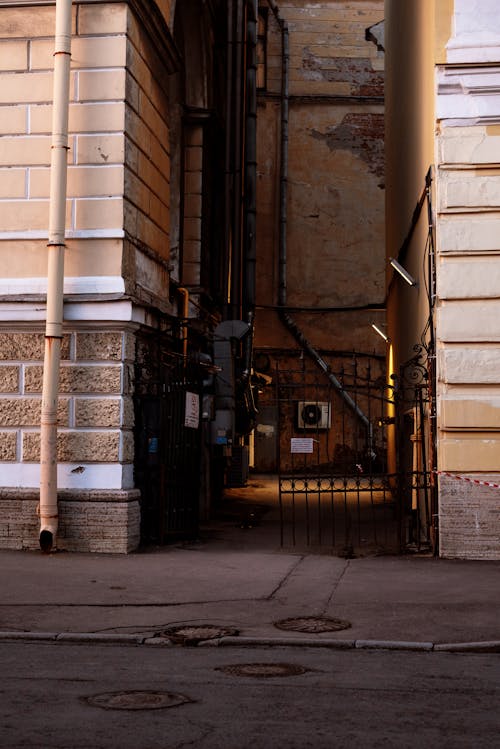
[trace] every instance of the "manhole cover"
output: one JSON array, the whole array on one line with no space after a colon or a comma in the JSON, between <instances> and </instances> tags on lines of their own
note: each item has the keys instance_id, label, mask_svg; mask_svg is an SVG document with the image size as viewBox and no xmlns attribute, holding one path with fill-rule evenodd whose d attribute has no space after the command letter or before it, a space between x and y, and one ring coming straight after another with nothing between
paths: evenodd
<instances>
[{"instance_id":1,"label":"manhole cover","mask_svg":"<svg viewBox=\"0 0 500 749\"><path fill-rule=\"evenodd\" d=\"M85 701L90 705L110 710L149 710L170 708L193 701L184 695L160 691L121 691L104 693L85 698Z\"/></svg>"},{"instance_id":2,"label":"manhole cover","mask_svg":"<svg viewBox=\"0 0 500 749\"><path fill-rule=\"evenodd\" d=\"M283 677L300 675L306 673L309 669L295 664L279 663L250 663L248 664L239 664L220 667L216 669L228 674L238 676L258 678Z\"/></svg>"},{"instance_id":3,"label":"manhole cover","mask_svg":"<svg viewBox=\"0 0 500 749\"><path fill-rule=\"evenodd\" d=\"M214 625L183 625L168 628L159 634L159 636L168 638L173 642L178 644L195 645L202 641L214 639L229 636L237 636L239 633L237 629L228 627L222 627Z\"/></svg>"},{"instance_id":4,"label":"manhole cover","mask_svg":"<svg viewBox=\"0 0 500 749\"><path fill-rule=\"evenodd\" d=\"M339 619L327 617L295 617L275 622L274 626L282 630L309 633L319 633L337 631L343 630L351 627L351 623L347 621Z\"/></svg>"}]
</instances>

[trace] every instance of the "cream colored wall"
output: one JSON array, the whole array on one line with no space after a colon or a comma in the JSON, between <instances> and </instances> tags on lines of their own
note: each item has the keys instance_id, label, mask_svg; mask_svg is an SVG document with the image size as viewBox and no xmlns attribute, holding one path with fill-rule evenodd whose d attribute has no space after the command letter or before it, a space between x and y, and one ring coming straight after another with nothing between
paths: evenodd
<instances>
[{"instance_id":1,"label":"cream colored wall","mask_svg":"<svg viewBox=\"0 0 500 749\"><path fill-rule=\"evenodd\" d=\"M498 490L463 481L464 478L500 483L500 426L500 262L500 98L498 91L500 76L500 36L496 33L498 8L492 0L455 1L450 38L442 46L446 54L438 56L437 79L437 117L438 204L437 209L438 288L437 342L439 425L438 460L439 470L453 475L440 477L440 498L441 547L443 555L479 558L500 558L498 508Z\"/></svg>"},{"instance_id":2,"label":"cream colored wall","mask_svg":"<svg viewBox=\"0 0 500 749\"><path fill-rule=\"evenodd\" d=\"M75 6L73 12L71 95L69 118L68 187L67 225L69 238L65 274L75 277L121 276L121 248L119 240L123 234L124 142L124 115L127 11L125 6L117 4L105 6ZM45 240L47 234L49 183L54 16L54 7L44 6L31 8L0 8L0 38L2 42L0 60L0 181L1 185L0 218L0 279L34 278L46 275Z\"/></svg>"}]
</instances>

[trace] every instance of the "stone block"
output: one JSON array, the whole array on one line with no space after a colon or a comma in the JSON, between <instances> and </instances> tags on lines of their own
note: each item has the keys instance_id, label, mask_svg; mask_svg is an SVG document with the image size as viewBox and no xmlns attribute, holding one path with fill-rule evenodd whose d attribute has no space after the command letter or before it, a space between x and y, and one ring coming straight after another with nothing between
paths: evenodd
<instances>
[{"instance_id":1,"label":"stone block","mask_svg":"<svg viewBox=\"0 0 500 749\"><path fill-rule=\"evenodd\" d=\"M456 397L449 395L440 399L439 404L440 425L443 430L460 429L464 431L469 429L500 430L500 396L477 396L476 398Z\"/></svg>"},{"instance_id":2,"label":"stone block","mask_svg":"<svg viewBox=\"0 0 500 749\"><path fill-rule=\"evenodd\" d=\"M449 342L463 343L482 342L500 342L500 299L486 301L468 301L466 306L461 302L447 302L438 310L436 327L438 340Z\"/></svg>"},{"instance_id":3,"label":"stone block","mask_svg":"<svg viewBox=\"0 0 500 749\"><path fill-rule=\"evenodd\" d=\"M0 368L0 392L5 393L14 393L19 392L20 380L20 372L19 367L14 365L10 366L2 365Z\"/></svg>"},{"instance_id":4,"label":"stone block","mask_svg":"<svg viewBox=\"0 0 500 749\"><path fill-rule=\"evenodd\" d=\"M0 104L32 103L50 101L52 98L52 73L33 73L0 73Z\"/></svg>"},{"instance_id":5,"label":"stone block","mask_svg":"<svg viewBox=\"0 0 500 749\"><path fill-rule=\"evenodd\" d=\"M69 167L67 177L67 194L68 198L77 197L103 197L118 196L123 194L123 166L110 166L102 164L98 167L94 166L90 167L79 166ZM50 193L50 169L31 169L30 174L30 198L47 198Z\"/></svg>"},{"instance_id":6,"label":"stone block","mask_svg":"<svg viewBox=\"0 0 500 749\"><path fill-rule=\"evenodd\" d=\"M126 60L126 41L125 36L95 37L77 37L72 39L71 52L71 69L88 68L124 67ZM53 40L33 40L31 51L31 70L51 70L53 66L53 59L54 45Z\"/></svg>"},{"instance_id":7,"label":"stone block","mask_svg":"<svg viewBox=\"0 0 500 749\"><path fill-rule=\"evenodd\" d=\"M490 298L494 299L500 297L500 258L496 257L482 259L478 257L471 261L465 259L458 260L447 258L441 263L438 276L438 298L443 299L485 299Z\"/></svg>"},{"instance_id":8,"label":"stone block","mask_svg":"<svg viewBox=\"0 0 500 749\"><path fill-rule=\"evenodd\" d=\"M201 240L201 218L184 218L184 236L185 240Z\"/></svg>"},{"instance_id":9,"label":"stone block","mask_svg":"<svg viewBox=\"0 0 500 749\"><path fill-rule=\"evenodd\" d=\"M13 198L26 198L26 170L24 169L5 168L0 170L0 199Z\"/></svg>"},{"instance_id":10,"label":"stone block","mask_svg":"<svg viewBox=\"0 0 500 749\"><path fill-rule=\"evenodd\" d=\"M27 41L8 41L2 40L2 44L0 46L0 71L26 71L28 66L28 48Z\"/></svg>"},{"instance_id":11,"label":"stone block","mask_svg":"<svg viewBox=\"0 0 500 749\"><path fill-rule=\"evenodd\" d=\"M202 176L200 172L193 172L185 174L184 184L185 186L185 193L193 195L194 194L202 194Z\"/></svg>"},{"instance_id":12,"label":"stone block","mask_svg":"<svg viewBox=\"0 0 500 749\"><path fill-rule=\"evenodd\" d=\"M99 332L77 333L76 340L76 356L77 360L86 360L90 361L105 360L121 361L122 355L123 334L119 332Z\"/></svg>"},{"instance_id":13,"label":"stone block","mask_svg":"<svg viewBox=\"0 0 500 749\"><path fill-rule=\"evenodd\" d=\"M121 462L125 463L129 462L130 463L134 461L134 433L130 430L123 430L121 434L122 436L121 454L120 458Z\"/></svg>"},{"instance_id":14,"label":"stone block","mask_svg":"<svg viewBox=\"0 0 500 749\"><path fill-rule=\"evenodd\" d=\"M0 461L15 461L17 458L17 431L0 431Z\"/></svg>"},{"instance_id":15,"label":"stone block","mask_svg":"<svg viewBox=\"0 0 500 749\"><path fill-rule=\"evenodd\" d=\"M75 145L76 160L77 164L110 164L114 163L121 164L124 160L124 138L122 134L116 135L80 135L76 138Z\"/></svg>"},{"instance_id":16,"label":"stone block","mask_svg":"<svg viewBox=\"0 0 500 749\"><path fill-rule=\"evenodd\" d=\"M43 361L44 355L44 333L20 333L0 332L0 360L7 361ZM70 351L70 336L64 334L61 345L61 357L68 360Z\"/></svg>"},{"instance_id":17,"label":"stone block","mask_svg":"<svg viewBox=\"0 0 500 749\"><path fill-rule=\"evenodd\" d=\"M203 151L201 147L196 146L192 146L185 150L185 172L200 172L202 168L203 158Z\"/></svg>"},{"instance_id":18,"label":"stone block","mask_svg":"<svg viewBox=\"0 0 500 749\"><path fill-rule=\"evenodd\" d=\"M453 252L467 253L500 251L500 219L491 218L488 214L470 216L465 220L461 217L450 214L438 221L439 243L439 249L441 253Z\"/></svg>"},{"instance_id":19,"label":"stone block","mask_svg":"<svg viewBox=\"0 0 500 749\"><path fill-rule=\"evenodd\" d=\"M123 397L122 414L122 422L121 426L130 429L134 427L135 423L135 418L134 403L132 397Z\"/></svg>"},{"instance_id":20,"label":"stone block","mask_svg":"<svg viewBox=\"0 0 500 749\"><path fill-rule=\"evenodd\" d=\"M449 433L445 438L441 437L438 448L438 464L442 470L454 473L466 474L474 472L495 472L498 468L498 457L500 453L500 437L499 433L493 433L469 434L455 434Z\"/></svg>"},{"instance_id":21,"label":"stone block","mask_svg":"<svg viewBox=\"0 0 500 749\"><path fill-rule=\"evenodd\" d=\"M125 332L124 337L124 350L123 357L125 361L134 362L136 358L136 338L134 334L130 332Z\"/></svg>"},{"instance_id":22,"label":"stone block","mask_svg":"<svg viewBox=\"0 0 500 749\"><path fill-rule=\"evenodd\" d=\"M121 400L117 398L112 399L108 398L77 398L75 401L75 423L76 427L119 427L121 419Z\"/></svg>"},{"instance_id":23,"label":"stone block","mask_svg":"<svg viewBox=\"0 0 500 749\"><path fill-rule=\"evenodd\" d=\"M60 367L60 392L65 393L112 394L121 392L121 366L69 366ZM42 387L43 367L34 365L28 365L25 370L25 393L41 393Z\"/></svg>"},{"instance_id":24,"label":"stone block","mask_svg":"<svg viewBox=\"0 0 500 749\"><path fill-rule=\"evenodd\" d=\"M123 102L104 102L102 103L70 103L69 110L69 133L98 133L103 134L109 132L120 131L124 130L125 106ZM31 106L31 129L33 133L51 133L52 121L52 105L47 105Z\"/></svg>"},{"instance_id":25,"label":"stone block","mask_svg":"<svg viewBox=\"0 0 500 749\"><path fill-rule=\"evenodd\" d=\"M54 35L55 21L55 8L51 6L30 7L29 6L22 8L8 7L0 8L0 38L29 38L35 35L40 37L45 36L50 37ZM75 14L73 12L73 30L75 27L74 20Z\"/></svg>"},{"instance_id":26,"label":"stone block","mask_svg":"<svg viewBox=\"0 0 500 749\"><path fill-rule=\"evenodd\" d=\"M105 3L101 5L80 5L78 17L78 33L81 35L93 35L118 34L127 32L127 4Z\"/></svg>"},{"instance_id":27,"label":"stone block","mask_svg":"<svg viewBox=\"0 0 500 749\"><path fill-rule=\"evenodd\" d=\"M441 192L442 196L442 200L441 209L472 208L497 208L500 204L500 177L496 176L470 176L470 173L462 171L460 173L449 177L444 184Z\"/></svg>"},{"instance_id":28,"label":"stone block","mask_svg":"<svg viewBox=\"0 0 500 749\"><path fill-rule=\"evenodd\" d=\"M75 203L76 207L75 229L122 229L124 218L123 198L115 197L112 198L105 198L98 200L77 199Z\"/></svg>"},{"instance_id":29,"label":"stone block","mask_svg":"<svg viewBox=\"0 0 500 749\"><path fill-rule=\"evenodd\" d=\"M41 418L41 398L32 398L18 397L14 398L6 397L0 397L0 426L5 427L32 426L39 426ZM69 417L69 403L68 399L60 399L58 403L58 425L68 427Z\"/></svg>"},{"instance_id":30,"label":"stone block","mask_svg":"<svg viewBox=\"0 0 500 749\"><path fill-rule=\"evenodd\" d=\"M8 137L0 139L0 166L5 166L9 167L18 165L41 166L50 166L50 153L51 143L49 137L26 136L26 137Z\"/></svg>"},{"instance_id":31,"label":"stone block","mask_svg":"<svg viewBox=\"0 0 500 749\"><path fill-rule=\"evenodd\" d=\"M500 559L500 514L498 510L498 491L489 487L466 482L452 477L441 476L439 482L440 556L447 558L478 559ZM500 483L500 475L496 472L487 474L474 474L466 473L467 478L489 481L493 483Z\"/></svg>"},{"instance_id":32,"label":"stone block","mask_svg":"<svg viewBox=\"0 0 500 749\"><path fill-rule=\"evenodd\" d=\"M125 69L118 69L111 71L83 71L78 73L78 101L86 101L124 100L125 96Z\"/></svg>"},{"instance_id":33,"label":"stone block","mask_svg":"<svg viewBox=\"0 0 500 749\"><path fill-rule=\"evenodd\" d=\"M102 432L86 431L84 432L59 432L57 440L57 460L63 462L119 462L119 450L120 434L116 431ZM24 432L22 442L22 462L38 462L40 458L40 434L36 432Z\"/></svg>"},{"instance_id":34,"label":"stone block","mask_svg":"<svg viewBox=\"0 0 500 749\"><path fill-rule=\"evenodd\" d=\"M27 106L13 105L11 106L3 106L1 111L0 126L0 135L16 134L25 134L27 127Z\"/></svg>"},{"instance_id":35,"label":"stone block","mask_svg":"<svg viewBox=\"0 0 500 749\"><path fill-rule=\"evenodd\" d=\"M500 352L496 346L485 346L481 348L460 346L451 348L442 349L438 351L438 376L441 381L452 385L465 384L495 385L500 383Z\"/></svg>"}]
</instances>

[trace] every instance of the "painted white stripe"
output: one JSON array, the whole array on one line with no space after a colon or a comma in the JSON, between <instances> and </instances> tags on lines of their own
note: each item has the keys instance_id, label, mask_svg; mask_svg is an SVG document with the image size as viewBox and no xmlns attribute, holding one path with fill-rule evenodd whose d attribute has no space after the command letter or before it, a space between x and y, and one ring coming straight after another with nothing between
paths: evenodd
<instances>
[{"instance_id":1,"label":"painted white stripe","mask_svg":"<svg viewBox=\"0 0 500 749\"><path fill-rule=\"evenodd\" d=\"M141 307L135 307L130 301L110 301L108 302L68 303L64 305L64 318L65 322L82 321L97 321L106 322L110 321L127 322L133 321L143 324L146 320L146 310ZM5 302L0 302L0 322L17 322L21 323L39 321L44 321L46 316L45 303Z\"/></svg>"},{"instance_id":2,"label":"painted white stripe","mask_svg":"<svg viewBox=\"0 0 500 749\"><path fill-rule=\"evenodd\" d=\"M81 277L66 277L64 280L64 294L117 293L122 293L126 290L123 278L118 276L83 276ZM35 277L37 278L0 278L0 296L27 294L41 294L45 295L47 292L47 278Z\"/></svg>"},{"instance_id":3,"label":"painted white stripe","mask_svg":"<svg viewBox=\"0 0 500 749\"><path fill-rule=\"evenodd\" d=\"M63 489L84 489L88 490L99 489L133 489L133 466L116 464L84 464L86 463L58 464L58 488ZM40 483L40 464L22 463L1 463L1 486L8 488L38 488Z\"/></svg>"},{"instance_id":4,"label":"painted white stripe","mask_svg":"<svg viewBox=\"0 0 500 749\"><path fill-rule=\"evenodd\" d=\"M125 234L123 229L119 228L113 228L109 229L73 230L67 230L66 235L66 239L119 239L124 238ZM47 241L48 237L47 231L35 230L30 230L26 231L0 231L0 241L5 240L34 240L38 239Z\"/></svg>"}]
</instances>

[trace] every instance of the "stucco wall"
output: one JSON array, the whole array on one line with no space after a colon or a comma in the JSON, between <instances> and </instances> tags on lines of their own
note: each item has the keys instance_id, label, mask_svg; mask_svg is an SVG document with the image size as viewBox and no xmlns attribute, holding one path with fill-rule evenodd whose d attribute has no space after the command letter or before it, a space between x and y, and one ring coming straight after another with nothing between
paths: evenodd
<instances>
[{"instance_id":1,"label":"stucco wall","mask_svg":"<svg viewBox=\"0 0 500 749\"><path fill-rule=\"evenodd\" d=\"M383 110L384 54L365 38L366 29L383 19L383 2L359 0L303 3L287 1L279 4L281 16L288 22L290 46L290 90L287 249L287 304L294 308L294 318L314 346L332 349L353 349L383 352L383 345L370 327L371 322L383 321L384 281L384 183ZM297 347L271 308L278 302L278 241L281 57L281 38L275 19L269 13L268 58L268 86L259 96L258 125L258 258L256 347ZM321 312L320 308L341 308L338 312Z\"/></svg>"}]
</instances>

